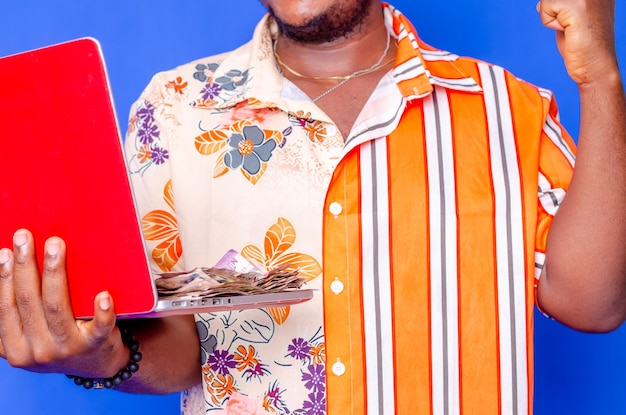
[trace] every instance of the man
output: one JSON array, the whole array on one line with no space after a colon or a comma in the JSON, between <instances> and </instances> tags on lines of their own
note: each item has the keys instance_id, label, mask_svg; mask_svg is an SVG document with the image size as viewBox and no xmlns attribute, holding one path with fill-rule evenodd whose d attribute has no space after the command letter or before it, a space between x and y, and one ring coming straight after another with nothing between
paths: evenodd
<instances>
[{"instance_id":1,"label":"man","mask_svg":"<svg viewBox=\"0 0 626 415\"><path fill-rule=\"evenodd\" d=\"M182 409L188 414L239 406L250 413L480 413L524 414L532 411L532 311L535 299L544 312L575 329L605 333L624 321L625 235L626 102L614 50L613 1L543 0L537 8L545 25L554 28L570 76L579 85L582 113L575 175L573 142L560 125L551 93L518 80L500 68L433 49L422 42L402 13L375 0L266 0L270 17L260 23L251 43L231 53L194 62L156 76L134 106L126 142L145 233L155 265L164 270L182 270L214 263L231 247L269 268L284 265L298 266L321 295L296 307L134 322L130 328L143 354L139 371L118 388L134 392L166 393L185 389ZM108 378L127 365L130 356L115 324L113 300L106 292L96 298L96 315L92 322L73 321L65 289L64 243L56 237L48 240L41 295L30 233L22 229L15 234L13 250L0 250L0 354L16 367L93 378Z\"/></svg>"}]
</instances>

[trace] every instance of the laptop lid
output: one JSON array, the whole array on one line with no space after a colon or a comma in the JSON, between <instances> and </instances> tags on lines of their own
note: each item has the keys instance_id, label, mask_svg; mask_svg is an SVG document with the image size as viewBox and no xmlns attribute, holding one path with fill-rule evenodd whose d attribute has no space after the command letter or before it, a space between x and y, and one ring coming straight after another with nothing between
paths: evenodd
<instances>
[{"instance_id":1,"label":"laptop lid","mask_svg":"<svg viewBox=\"0 0 626 415\"><path fill-rule=\"evenodd\" d=\"M122 149L122 144L100 46L95 39L85 38L5 57L0 60L0 246L12 247L12 235L19 228L26 228L33 232L39 261L43 256L43 243L49 236L57 235L67 242L67 264L71 302L77 318L93 316L94 295L103 290L109 290L115 301L116 312L122 314L142 313L153 309L156 301L156 292L150 272Z\"/></svg>"}]
</instances>

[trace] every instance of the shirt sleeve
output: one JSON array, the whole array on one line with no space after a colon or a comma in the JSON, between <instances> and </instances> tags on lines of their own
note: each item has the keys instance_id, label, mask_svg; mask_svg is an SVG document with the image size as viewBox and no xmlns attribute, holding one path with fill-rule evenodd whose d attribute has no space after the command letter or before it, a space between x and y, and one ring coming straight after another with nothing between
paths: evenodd
<instances>
[{"instance_id":1,"label":"shirt sleeve","mask_svg":"<svg viewBox=\"0 0 626 415\"><path fill-rule=\"evenodd\" d=\"M542 270L545 264L545 252L548 233L552 220L564 198L572 176L575 163L576 151L576 146L572 138L561 124L557 104L551 92L542 90L546 116L542 131L539 152L538 190L538 208L537 229L535 247L535 292L538 285Z\"/></svg>"},{"instance_id":2,"label":"shirt sleeve","mask_svg":"<svg viewBox=\"0 0 626 415\"><path fill-rule=\"evenodd\" d=\"M156 272L180 271L185 270L182 255L182 249L175 209L171 177L169 143L168 137L167 96L166 83L161 75L157 74L131 108L125 143L125 149L128 167L141 222L142 228L152 267Z\"/></svg>"}]
</instances>

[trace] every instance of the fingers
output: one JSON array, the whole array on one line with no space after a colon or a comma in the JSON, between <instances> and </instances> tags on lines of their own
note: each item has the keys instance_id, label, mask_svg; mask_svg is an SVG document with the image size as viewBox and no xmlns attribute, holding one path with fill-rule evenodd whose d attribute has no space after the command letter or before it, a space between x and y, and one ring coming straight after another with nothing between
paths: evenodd
<instances>
[{"instance_id":1,"label":"fingers","mask_svg":"<svg viewBox=\"0 0 626 415\"><path fill-rule=\"evenodd\" d=\"M0 356L6 359L7 357L6 345L12 344L23 349L22 343L23 339L21 321L15 300L13 265L13 253L8 249L0 249L0 346Z\"/></svg>"},{"instance_id":2,"label":"fingers","mask_svg":"<svg viewBox=\"0 0 626 415\"><path fill-rule=\"evenodd\" d=\"M13 283L17 308L26 337L31 338L38 335L42 327L45 323L45 319L41 299L41 285L33 238L31 233L23 229L16 232L13 239L14 248L13 257L14 255Z\"/></svg>"},{"instance_id":3,"label":"fingers","mask_svg":"<svg viewBox=\"0 0 626 415\"><path fill-rule=\"evenodd\" d=\"M116 316L112 299L109 292L105 291L98 294L95 299L94 310L94 317L86 326L86 335L94 342L102 342L108 340L115 327L116 321Z\"/></svg>"},{"instance_id":4,"label":"fingers","mask_svg":"<svg viewBox=\"0 0 626 415\"><path fill-rule=\"evenodd\" d=\"M91 371L99 373L104 377L108 377L112 376L120 370L128 361L128 352L122 342L120 332L116 325L116 318L112 296L106 291L98 294L94 301L94 318L89 321L78 321L77 324L91 351L99 359L90 359L80 365L80 369L85 370L87 374Z\"/></svg>"},{"instance_id":5,"label":"fingers","mask_svg":"<svg viewBox=\"0 0 626 415\"><path fill-rule=\"evenodd\" d=\"M565 26L559 20L559 15L560 9L554 6L553 2L549 2L544 0L537 3L536 8L540 16L543 25L554 30L559 31L565 31Z\"/></svg>"},{"instance_id":6,"label":"fingers","mask_svg":"<svg viewBox=\"0 0 626 415\"><path fill-rule=\"evenodd\" d=\"M46 322L51 335L58 342L64 342L68 338L75 334L76 328L74 317L71 307L65 264L66 252L66 247L64 241L59 238L54 237L47 240L45 244L43 265L42 272L42 304Z\"/></svg>"},{"instance_id":7,"label":"fingers","mask_svg":"<svg viewBox=\"0 0 626 415\"><path fill-rule=\"evenodd\" d=\"M41 278L32 234L26 230L18 230L14 236L13 251L5 248L0 250L0 357L8 360L11 365L38 372L81 373L91 377L117 370L127 362L128 354L121 341L119 332L115 325L116 319L112 298L108 292L103 292L96 296L94 317L91 321L75 320L71 307L66 268L66 246L62 239L55 237L46 240L42 265ZM111 365L110 356L114 357Z\"/></svg>"}]
</instances>

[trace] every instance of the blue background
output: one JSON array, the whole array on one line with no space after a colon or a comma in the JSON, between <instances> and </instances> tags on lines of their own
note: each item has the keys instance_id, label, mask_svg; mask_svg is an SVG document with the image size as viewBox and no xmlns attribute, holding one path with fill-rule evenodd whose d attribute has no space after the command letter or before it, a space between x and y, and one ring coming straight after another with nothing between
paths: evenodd
<instances>
[{"instance_id":1,"label":"blue background","mask_svg":"<svg viewBox=\"0 0 626 415\"><path fill-rule=\"evenodd\" d=\"M84 36L92 36L100 41L105 55L121 128L124 133L130 106L155 73L191 60L231 49L248 40L264 10L257 0L125 0L29 0L3 2L0 14L0 56ZM469 55L502 65L526 80L553 90L561 109L562 120L573 135L577 135L579 105L576 87L567 75L555 45L553 32L543 27L537 17L534 0L470 0L436 1L396 0L394 4L411 19L426 42L462 55ZM607 335L589 335L575 332L537 314L535 336L536 346L535 415L570 414L626 415L626 327ZM140 396L111 391L86 391L75 386L62 375L38 375L11 368L0 359L0 414L99 414L132 415L148 413L178 414L178 395L160 396ZM626 3L618 0L616 37L622 68L626 68ZM46 77L46 69L41 67L41 76Z\"/></svg>"}]
</instances>

